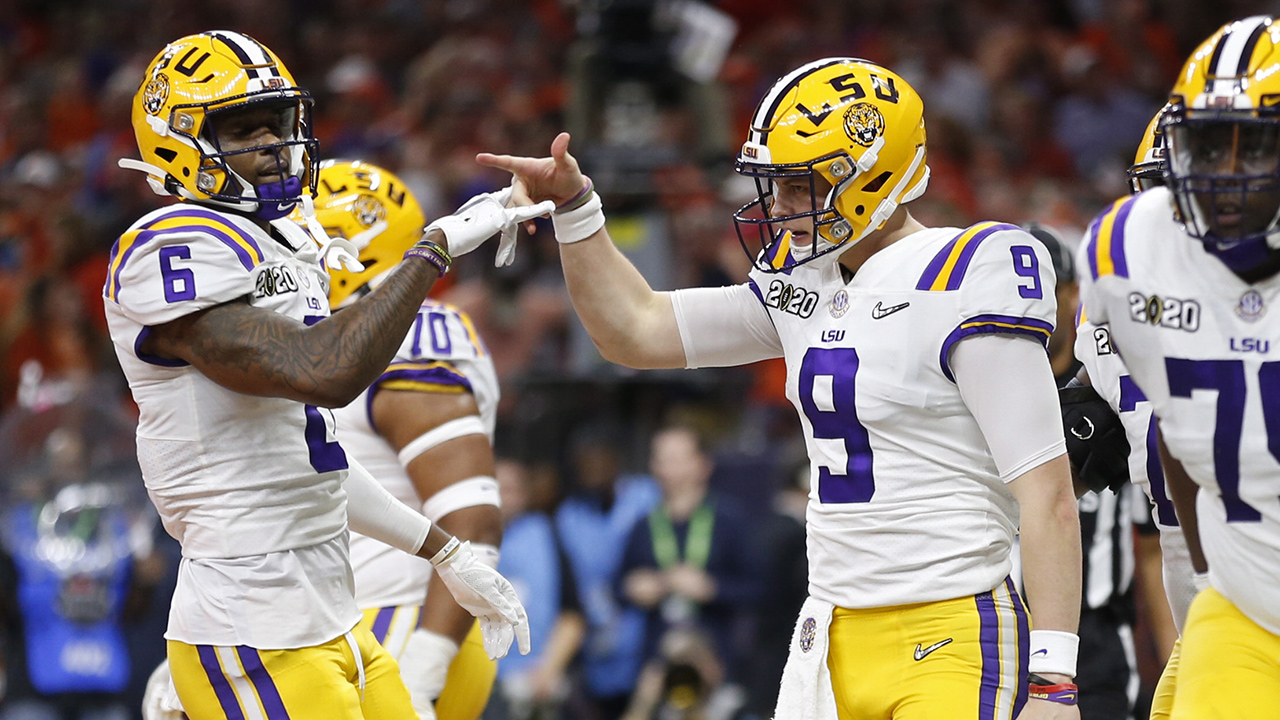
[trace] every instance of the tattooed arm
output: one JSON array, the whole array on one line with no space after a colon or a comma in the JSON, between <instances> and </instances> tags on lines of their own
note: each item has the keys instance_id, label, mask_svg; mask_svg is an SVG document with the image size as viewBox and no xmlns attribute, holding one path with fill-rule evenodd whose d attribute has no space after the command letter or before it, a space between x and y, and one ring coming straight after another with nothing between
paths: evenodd
<instances>
[{"instance_id":1,"label":"tattooed arm","mask_svg":"<svg viewBox=\"0 0 1280 720\"><path fill-rule=\"evenodd\" d=\"M163 357L184 360L223 387L243 394L286 398L324 407L343 407L357 397L389 364L438 274L435 268L422 258L409 258L372 293L338 314L309 327L289 317L239 301L204 309L153 328L141 350Z\"/></svg>"}]
</instances>

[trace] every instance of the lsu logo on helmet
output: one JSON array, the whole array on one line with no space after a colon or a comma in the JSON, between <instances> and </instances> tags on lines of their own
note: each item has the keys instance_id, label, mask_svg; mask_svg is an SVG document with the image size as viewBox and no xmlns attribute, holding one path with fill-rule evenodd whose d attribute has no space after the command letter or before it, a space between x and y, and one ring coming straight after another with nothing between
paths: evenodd
<instances>
[{"instance_id":1,"label":"lsu logo on helmet","mask_svg":"<svg viewBox=\"0 0 1280 720\"><path fill-rule=\"evenodd\" d=\"M875 140L885 133L885 121L883 116L873 103L860 102L851 106L844 114L844 128L849 137L863 147L871 147Z\"/></svg>"},{"instance_id":2,"label":"lsu logo on helmet","mask_svg":"<svg viewBox=\"0 0 1280 720\"><path fill-rule=\"evenodd\" d=\"M886 68L856 58L828 58L803 65L777 81L760 102L753 115L749 134L735 163L735 171L756 181L757 199L738 210L734 216L740 242L757 267L764 272L789 272L793 267L826 255L833 258L882 226L900 205L921 196L928 182L922 98L903 79ZM787 215L774 214L776 183L810 179L810 210ZM813 224L812 241L800 246L787 227L802 219ZM753 235L758 249L753 249L747 238Z\"/></svg>"},{"instance_id":3,"label":"lsu logo on helmet","mask_svg":"<svg viewBox=\"0 0 1280 720\"><path fill-rule=\"evenodd\" d=\"M169 84L168 77L163 73L158 73L152 79L148 81L143 91L143 101L146 112L150 115L157 115L163 107L168 98L169 92Z\"/></svg>"}]
</instances>

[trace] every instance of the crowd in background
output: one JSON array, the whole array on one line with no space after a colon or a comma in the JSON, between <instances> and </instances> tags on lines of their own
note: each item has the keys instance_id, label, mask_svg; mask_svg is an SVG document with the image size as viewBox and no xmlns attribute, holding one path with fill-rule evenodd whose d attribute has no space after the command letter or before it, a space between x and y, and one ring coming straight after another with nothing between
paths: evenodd
<instances>
[{"instance_id":1,"label":"crowd in background","mask_svg":"<svg viewBox=\"0 0 1280 720\"><path fill-rule=\"evenodd\" d=\"M160 641L175 553L137 492L141 482L129 472L132 405L107 337L101 299L108 251L121 230L159 203L139 174L117 168L117 158L137 156L128 112L146 64L168 40L215 27L245 31L274 50L315 98L315 128L324 157L362 159L392 169L409 185L430 218L445 214L474 193L503 186L508 179L473 162L478 150L541 156L561 128L573 132L573 148L607 204L610 234L657 289L740 282L749 268L730 215L755 193L731 168L754 105L775 78L808 60L835 55L862 57L892 67L925 98L931 181L910 211L926 225L964 226L979 220L1043 223L1071 242L1103 204L1126 192L1124 171L1187 52L1223 21L1272 8L1265 2L1169 3L1152 0L486 0L207 0L11 0L0 3L0 454L0 497L6 510L45 502L66 486L98 480L123 489L120 554L134 563L123 601L105 611L130 627L135 695L164 648ZM550 553L521 564L538 571L522 581L549 604L539 656L507 662L494 714L553 717L560 706L573 717L679 717L693 708L710 719L723 707L767 717L794 615L804 591L802 440L784 393L781 361L728 371L634 373L603 363L573 316L560 276L556 245L546 224L522 239L515 265L495 270L485 249L461 260L435 293L471 314L494 357L503 390L497 443L511 533ZM716 516L702 564L657 556L655 508L676 495ZM10 628L20 610L1 596L0 613ZM12 595L13 573L0 568L0 596ZM7 658L20 657L21 634L9 633ZM749 523L760 530L747 538L730 535ZM136 713L132 694L120 712Z\"/></svg>"}]
</instances>

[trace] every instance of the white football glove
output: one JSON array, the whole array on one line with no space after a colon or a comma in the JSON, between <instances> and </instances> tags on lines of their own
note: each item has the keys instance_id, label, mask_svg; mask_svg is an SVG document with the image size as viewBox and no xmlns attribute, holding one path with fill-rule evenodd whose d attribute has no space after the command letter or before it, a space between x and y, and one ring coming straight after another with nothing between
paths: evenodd
<instances>
[{"instance_id":1,"label":"white football glove","mask_svg":"<svg viewBox=\"0 0 1280 720\"><path fill-rule=\"evenodd\" d=\"M411 634L399 659L400 671L405 684L409 690L413 706L421 720L435 720L434 702L444 690L450 664L459 651L459 646L449 638L422 628L417 628Z\"/></svg>"},{"instance_id":2,"label":"white football glove","mask_svg":"<svg viewBox=\"0 0 1280 720\"><path fill-rule=\"evenodd\" d=\"M470 543L462 543L458 548L435 565L436 571L459 605L478 619L486 653L490 659L496 660L506 656L513 639L517 641L521 655L530 652L530 634L527 615L510 582L499 573L478 560L470 548ZM442 554L449 549L447 544Z\"/></svg>"},{"instance_id":3,"label":"white football glove","mask_svg":"<svg viewBox=\"0 0 1280 720\"><path fill-rule=\"evenodd\" d=\"M549 200L529 206L506 207L511 200L512 188L508 187L499 191L475 195L451 215L439 218L427 226L426 230L438 229L445 235L450 256L458 257L474 250L495 234L501 232L501 239L495 261L497 267L508 265L514 260L516 237L520 224L555 211L555 203Z\"/></svg>"},{"instance_id":4,"label":"white football glove","mask_svg":"<svg viewBox=\"0 0 1280 720\"><path fill-rule=\"evenodd\" d=\"M183 707L174 687L167 658L157 666L149 678L145 689L142 708L144 720L186 720Z\"/></svg>"}]
</instances>

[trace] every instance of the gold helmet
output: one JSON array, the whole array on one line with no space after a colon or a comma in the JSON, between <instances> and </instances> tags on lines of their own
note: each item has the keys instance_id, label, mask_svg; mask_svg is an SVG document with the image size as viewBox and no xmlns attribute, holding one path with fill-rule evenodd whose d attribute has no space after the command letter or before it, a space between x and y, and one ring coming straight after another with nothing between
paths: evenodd
<instances>
[{"instance_id":1,"label":"gold helmet","mask_svg":"<svg viewBox=\"0 0 1280 720\"><path fill-rule=\"evenodd\" d=\"M1280 250L1280 71L1280 24L1268 16L1256 16L1226 24L1195 50L1180 73L1160 124L1165 134L1167 161L1166 179L1174 197L1177 215L1185 230L1238 275L1250 278L1265 264L1269 269Z\"/></svg>"},{"instance_id":2,"label":"gold helmet","mask_svg":"<svg viewBox=\"0 0 1280 720\"><path fill-rule=\"evenodd\" d=\"M919 95L897 74L867 61L851 58L828 58L804 65L779 80L766 94L753 114L749 135L735 163L735 171L756 180L757 198L734 214L740 241L759 269L768 272L783 271L826 254L833 257L881 227L899 206L922 195L928 182L923 104ZM772 216L777 181L797 178L808 179L810 186L810 211L782 216ZM792 245L791 236L779 224L801 218L812 218L814 242L806 248ZM822 177L832 188L823 199L818 197L816 177ZM746 236L754 228L760 251L748 246Z\"/></svg>"},{"instance_id":3,"label":"gold helmet","mask_svg":"<svg viewBox=\"0 0 1280 720\"><path fill-rule=\"evenodd\" d=\"M418 202L400 179L385 169L358 161L326 161L320 164L318 188L315 200L315 217L330 237L342 237L352 242L359 251L359 260L365 268L359 273L338 267L330 268L330 305L335 308L344 307L370 291L399 263L404 254L422 235L426 220Z\"/></svg>"},{"instance_id":4,"label":"gold helmet","mask_svg":"<svg viewBox=\"0 0 1280 720\"><path fill-rule=\"evenodd\" d=\"M286 215L304 194L315 194L313 166L318 161L318 144L312 135L310 94L296 85L288 70L273 52L247 35L230 31L210 31L174 40L152 61L132 102L132 123L142 160L121 159L120 166L145 172L154 192L251 213L268 220ZM264 102L279 110L280 142L223 152L214 128L221 113ZM225 160L231 155L260 152L265 149L274 153L281 180L255 187L231 169Z\"/></svg>"},{"instance_id":5,"label":"gold helmet","mask_svg":"<svg viewBox=\"0 0 1280 720\"><path fill-rule=\"evenodd\" d=\"M1168 105L1166 104L1151 120L1136 153L1134 163L1127 171L1131 192L1135 194L1151 187L1164 185L1164 175L1166 164L1166 152L1164 132L1160 122Z\"/></svg>"}]
</instances>

